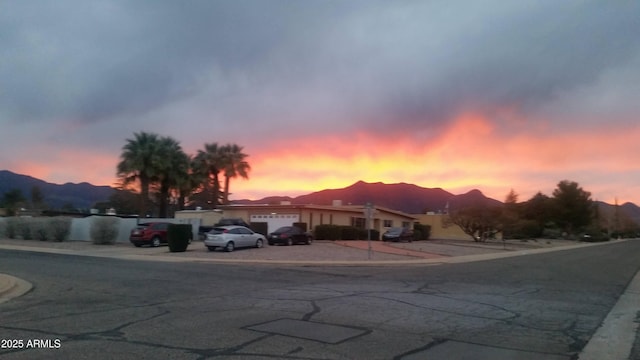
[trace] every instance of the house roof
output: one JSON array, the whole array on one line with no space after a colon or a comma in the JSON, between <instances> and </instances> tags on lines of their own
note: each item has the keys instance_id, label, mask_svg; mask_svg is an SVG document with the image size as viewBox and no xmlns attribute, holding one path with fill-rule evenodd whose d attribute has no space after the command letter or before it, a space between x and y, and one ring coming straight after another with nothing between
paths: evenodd
<instances>
[{"instance_id":1,"label":"house roof","mask_svg":"<svg viewBox=\"0 0 640 360\"><path fill-rule=\"evenodd\" d=\"M363 214L364 205L342 205L338 206L326 205L302 204L272 205L272 204L244 204L240 205L231 205L219 206L220 209L225 210L243 209L246 210L268 210L272 211L295 210L305 209L344 212ZM374 210L387 213L413 220L418 220L415 216L404 212L390 209L384 207L374 206Z\"/></svg>"}]
</instances>

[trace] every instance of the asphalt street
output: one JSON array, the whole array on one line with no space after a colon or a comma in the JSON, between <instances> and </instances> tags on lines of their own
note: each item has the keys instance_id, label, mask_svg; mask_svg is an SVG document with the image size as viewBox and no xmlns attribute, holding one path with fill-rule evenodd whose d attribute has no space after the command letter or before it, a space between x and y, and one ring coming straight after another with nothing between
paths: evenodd
<instances>
[{"instance_id":1,"label":"asphalt street","mask_svg":"<svg viewBox=\"0 0 640 360\"><path fill-rule=\"evenodd\" d=\"M208 359L219 358L244 359L575 359L607 315L640 267L640 241L629 241L606 245L469 263L370 267L254 265L225 265L217 263L154 262L0 250L0 271L29 281L34 285L29 293L0 305L0 332L5 347L0 349L2 359L129 359Z\"/></svg>"}]
</instances>

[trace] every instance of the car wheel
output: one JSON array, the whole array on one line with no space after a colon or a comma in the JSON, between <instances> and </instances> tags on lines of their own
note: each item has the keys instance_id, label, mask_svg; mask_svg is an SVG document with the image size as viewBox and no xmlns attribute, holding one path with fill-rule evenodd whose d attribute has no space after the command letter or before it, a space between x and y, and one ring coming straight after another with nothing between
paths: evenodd
<instances>
[{"instance_id":1,"label":"car wheel","mask_svg":"<svg viewBox=\"0 0 640 360\"><path fill-rule=\"evenodd\" d=\"M272 242L268 242L268 246L269 245L271 246L275 244Z\"/></svg>"},{"instance_id":2,"label":"car wheel","mask_svg":"<svg viewBox=\"0 0 640 360\"><path fill-rule=\"evenodd\" d=\"M227 243L224 249L226 252L230 252L234 251L235 247L234 243L231 241Z\"/></svg>"},{"instance_id":3,"label":"car wheel","mask_svg":"<svg viewBox=\"0 0 640 360\"><path fill-rule=\"evenodd\" d=\"M211 251L215 251L216 247L214 246L207 246L208 250Z\"/></svg>"},{"instance_id":4,"label":"car wheel","mask_svg":"<svg viewBox=\"0 0 640 360\"><path fill-rule=\"evenodd\" d=\"M287 241L287 246L292 246L293 244L293 242L291 238L288 238Z\"/></svg>"},{"instance_id":5,"label":"car wheel","mask_svg":"<svg viewBox=\"0 0 640 360\"><path fill-rule=\"evenodd\" d=\"M157 247L160 246L161 242L161 241L160 237L156 236L152 238L152 245L153 247Z\"/></svg>"},{"instance_id":6,"label":"car wheel","mask_svg":"<svg viewBox=\"0 0 640 360\"><path fill-rule=\"evenodd\" d=\"M255 247L258 248L262 248L263 246L263 241L262 239L258 239L256 242Z\"/></svg>"},{"instance_id":7,"label":"car wheel","mask_svg":"<svg viewBox=\"0 0 640 360\"><path fill-rule=\"evenodd\" d=\"M312 242L312 238L311 237L307 237L306 241L306 245L311 245Z\"/></svg>"}]
</instances>

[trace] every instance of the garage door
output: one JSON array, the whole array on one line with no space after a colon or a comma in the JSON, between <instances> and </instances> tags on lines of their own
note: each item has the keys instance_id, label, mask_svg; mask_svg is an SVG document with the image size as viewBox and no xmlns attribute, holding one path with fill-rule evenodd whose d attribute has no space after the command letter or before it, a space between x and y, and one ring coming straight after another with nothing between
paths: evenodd
<instances>
[{"instance_id":1,"label":"garage door","mask_svg":"<svg viewBox=\"0 0 640 360\"><path fill-rule=\"evenodd\" d=\"M268 224L268 232L272 232L280 227L285 226L290 226L301 220L299 214L272 214L264 215L260 215L250 215L250 222L262 222Z\"/></svg>"}]
</instances>

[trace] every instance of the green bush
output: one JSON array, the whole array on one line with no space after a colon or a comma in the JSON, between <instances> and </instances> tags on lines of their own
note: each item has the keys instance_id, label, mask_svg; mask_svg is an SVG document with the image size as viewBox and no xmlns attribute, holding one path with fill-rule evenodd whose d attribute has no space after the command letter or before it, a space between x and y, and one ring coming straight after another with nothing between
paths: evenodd
<instances>
[{"instance_id":1,"label":"green bush","mask_svg":"<svg viewBox=\"0 0 640 360\"><path fill-rule=\"evenodd\" d=\"M340 240L341 234L341 230L340 226L336 225L330 225L327 224L323 225L319 225L315 227L314 233L314 237L319 240Z\"/></svg>"},{"instance_id":2,"label":"green bush","mask_svg":"<svg viewBox=\"0 0 640 360\"><path fill-rule=\"evenodd\" d=\"M329 225L319 225L315 227L314 234L314 238L320 240L367 240L369 235L367 230L351 226ZM371 228L371 240L380 240L380 231Z\"/></svg>"},{"instance_id":3,"label":"green bush","mask_svg":"<svg viewBox=\"0 0 640 360\"><path fill-rule=\"evenodd\" d=\"M342 226L340 227L341 233L340 239L343 240L357 240L361 238L363 234L362 235L361 229L355 228L357 227L347 226Z\"/></svg>"},{"instance_id":4,"label":"green bush","mask_svg":"<svg viewBox=\"0 0 640 360\"><path fill-rule=\"evenodd\" d=\"M61 242L66 240L70 234L71 224L71 218L59 217L54 217L49 220L49 224L51 231L52 239L57 242Z\"/></svg>"},{"instance_id":5,"label":"green bush","mask_svg":"<svg viewBox=\"0 0 640 360\"><path fill-rule=\"evenodd\" d=\"M184 252L187 248L192 237L192 226L189 224L169 224L167 231L167 239L170 252Z\"/></svg>"},{"instance_id":6,"label":"green bush","mask_svg":"<svg viewBox=\"0 0 640 360\"><path fill-rule=\"evenodd\" d=\"M118 232L118 218L112 217L100 217L93 220L90 229L90 234L92 242L97 245L112 245L116 243Z\"/></svg>"}]
</instances>

